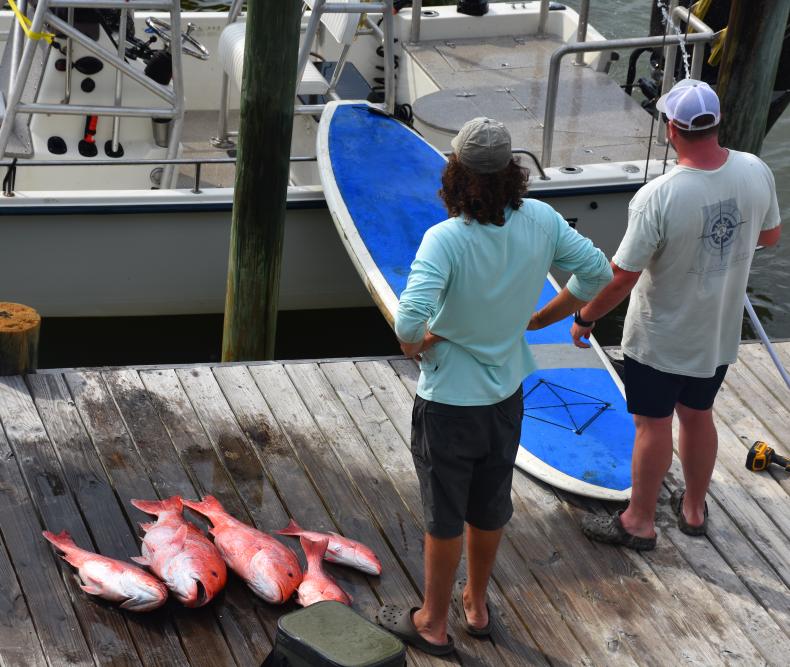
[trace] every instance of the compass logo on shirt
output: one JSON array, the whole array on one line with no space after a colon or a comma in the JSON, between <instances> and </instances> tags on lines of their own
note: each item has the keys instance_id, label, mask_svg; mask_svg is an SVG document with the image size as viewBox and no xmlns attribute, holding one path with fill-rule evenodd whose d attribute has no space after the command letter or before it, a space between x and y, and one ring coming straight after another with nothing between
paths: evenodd
<instances>
[{"instance_id":1,"label":"compass logo on shirt","mask_svg":"<svg viewBox=\"0 0 790 667\"><path fill-rule=\"evenodd\" d=\"M740 227L748 223L743 219L734 199L729 199L710 206L704 207L703 211L705 219L704 231L701 237L705 249L711 254L718 255L719 263L724 264L732 246L738 238Z\"/></svg>"}]
</instances>

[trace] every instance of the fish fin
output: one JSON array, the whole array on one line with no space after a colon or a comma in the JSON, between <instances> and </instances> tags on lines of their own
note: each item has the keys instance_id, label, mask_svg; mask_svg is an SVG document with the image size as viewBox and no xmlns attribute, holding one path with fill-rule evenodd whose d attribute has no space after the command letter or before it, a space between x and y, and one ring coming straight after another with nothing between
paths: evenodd
<instances>
[{"instance_id":1,"label":"fish fin","mask_svg":"<svg viewBox=\"0 0 790 667\"><path fill-rule=\"evenodd\" d=\"M150 562L148 558L141 556L133 556L135 557L130 557L130 560L134 561L134 562L144 566L150 566Z\"/></svg>"},{"instance_id":2,"label":"fish fin","mask_svg":"<svg viewBox=\"0 0 790 667\"><path fill-rule=\"evenodd\" d=\"M300 539L301 545L309 563L312 560L320 562L326 552L329 540L325 537L318 540L313 540L302 535L301 534Z\"/></svg>"},{"instance_id":3,"label":"fish fin","mask_svg":"<svg viewBox=\"0 0 790 667\"><path fill-rule=\"evenodd\" d=\"M156 526L156 522L142 522L138 523L139 527L145 532L149 531L155 524Z\"/></svg>"},{"instance_id":4,"label":"fish fin","mask_svg":"<svg viewBox=\"0 0 790 667\"><path fill-rule=\"evenodd\" d=\"M188 534L189 526L188 524L184 524L177 530L171 542L171 544L175 549L180 550L183 548Z\"/></svg>"},{"instance_id":5,"label":"fish fin","mask_svg":"<svg viewBox=\"0 0 790 667\"><path fill-rule=\"evenodd\" d=\"M99 588L93 585L84 584L79 587L85 592L92 595L100 595L103 591Z\"/></svg>"},{"instance_id":6,"label":"fish fin","mask_svg":"<svg viewBox=\"0 0 790 667\"><path fill-rule=\"evenodd\" d=\"M136 508L148 514L155 515L168 511L181 512L183 507L183 503L180 496L171 496L173 497L160 501L150 501L135 499L131 499L130 502Z\"/></svg>"},{"instance_id":7,"label":"fish fin","mask_svg":"<svg viewBox=\"0 0 790 667\"><path fill-rule=\"evenodd\" d=\"M205 495L202 501L183 500L183 505L209 518L213 521L212 515L222 514L226 514L224 507L221 504L213 495Z\"/></svg>"},{"instance_id":8,"label":"fish fin","mask_svg":"<svg viewBox=\"0 0 790 667\"><path fill-rule=\"evenodd\" d=\"M77 546L67 531L63 530L57 535L49 531L42 531L42 535L50 542L60 550L65 550L65 548L73 548Z\"/></svg>"},{"instance_id":9,"label":"fish fin","mask_svg":"<svg viewBox=\"0 0 790 667\"><path fill-rule=\"evenodd\" d=\"M292 518L291 518L287 527L279 530L273 531L277 534L284 535L291 535L296 536L301 535L304 531L296 521Z\"/></svg>"}]
</instances>

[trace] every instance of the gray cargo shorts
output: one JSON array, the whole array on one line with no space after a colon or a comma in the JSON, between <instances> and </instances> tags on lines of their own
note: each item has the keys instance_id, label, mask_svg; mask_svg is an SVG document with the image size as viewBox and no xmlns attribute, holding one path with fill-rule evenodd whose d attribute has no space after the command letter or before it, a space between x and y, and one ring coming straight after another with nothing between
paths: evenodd
<instances>
[{"instance_id":1,"label":"gray cargo shorts","mask_svg":"<svg viewBox=\"0 0 790 667\"><path fill-rule=\"evenodd\" d=\"M481 530L496 530L503 527L512 516L511 490L513 470L520 440L523 411L522 386L515 393L499 403L483 406L456 406L425 400L417 396L413 407L411 449L420 486L426 531L434 537L450 539L462 535L465 522Z\"/></svg>"}]
</instances>

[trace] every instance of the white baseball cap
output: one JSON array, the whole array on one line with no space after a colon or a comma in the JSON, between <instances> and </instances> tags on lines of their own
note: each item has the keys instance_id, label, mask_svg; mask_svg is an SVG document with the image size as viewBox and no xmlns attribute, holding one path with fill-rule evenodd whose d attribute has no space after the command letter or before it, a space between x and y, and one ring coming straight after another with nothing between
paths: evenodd
<instances>
[{"instance_id":1,"label":"white baseball cap","mask_svg":"<svg viewBox=\"0 0 790 667\"><path fill-rule=\"evenodd\" d=\"M683 79L675 84L669 92L659 98L656 104L656 108L665 114L670 121L678 128L689 131L698 131L710 128L719 124L721 116L719 99L715 91L705 82L692 79ZM713 116L714 121L703 125L692 125L697 118L708 115Z\"/></svg>"},{"instance_id":2,"label":"white baseball cap","mask_svg":"<svg viewBox=\"0 0 790 667\"><path fill-rule=\"evenodd\" d=\"M466 122L451 143L452 147L460 162L474 172L487 174L500 171L507 167L512 158L511 145L511 137L506 127L501 122L484 117L479 117Z\"/></svg>"}]
</instances>

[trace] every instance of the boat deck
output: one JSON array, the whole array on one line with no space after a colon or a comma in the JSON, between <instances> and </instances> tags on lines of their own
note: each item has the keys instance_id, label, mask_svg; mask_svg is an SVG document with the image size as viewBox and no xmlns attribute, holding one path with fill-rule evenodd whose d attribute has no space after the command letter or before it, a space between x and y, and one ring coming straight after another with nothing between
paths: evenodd
<instances>
[{"instance_id":1,"label":"boat deck","mask_svg":"<svg viewBox=\"0 0 790 667\"><path fill-rule=\"evenodd\" d=\"M454 135L469 118L487 116L504 122L511 133L514 147L525 148L541 156L544 113L547 93L550 56L565 43L555 37L515 36L431 41L403 46L440 90L417 99L413 105L415 118L429 126ZM635 99L625 94L618 83L609 75L575 65L575 56L570 55L562 59L551 165L579 165L612 161L646 160L652 118ZM665 148L653 145L651 157L664 158Z\"/></svg>"},{"instance_id":2,"label":"boat deck","mask_svg":"<svg viewBox=\"0 0 790 667\"><path fill-rule=\"evenodd\" d=\"M235 155L235 151L230 152L211 146L210 139L217 135L218 111L193 111L185 112L184 126L182 136L182 153L180 157L185 159L200 158L226 158L230 155ZM224 188L235 187L235 164L206 164L201 167L200 187L211 188L215 187ZM192 188L194 184L195 170L193 165L180 166L178 187L185 188ZM229 111L228 127L232 129L238 129L240 116L238 111Z\"/></svg>"},{"instance_id":3,"label":"boat deck","mask_svg":"<svg viewBox=\"0 0 790 667\"><path fill-rule=\"evenodd\" d=\"M94 600L79 590L70 567L58 559L39 531L68 529L78 544L121 559L138 553L137 523L144 516L131 507L128 499L215 494L232 514L267 531L285 526L290 515L307 528L339 531L371 545L385 568L378 579L337 567L328 567L354 599L354 608L371 619L381 602L418 605L423 574L420 499L408 447L417 366L403 358L185 367L57 371L0 379L0 658L3 665L258 665L270 649L278 616L295 606L273 607L259 601L233 575L225 592L204 609L185 609L171 600L162 610L138 616ZM711 521L709 538L689 538L678 531L666 500L681 478L676 464L669 476L658 515L660 534L658 550L642 555L589 542L578 529L582 511L613 512L614 507L557 492L517 471L514 480L515 517L506 532L489 595L496 625L491 640L471 640L451 618L459 655L445 661L410 652L409 665L552 665L787 664L790 642L790 475L778 469L756 475L743 466L750 441L760 438L781 449L790 427L787 392L760 346L743 345L739 362L730 371L717 406L721 445L710 496ZM778 346L790 366L790 342Z\"/></svg>"}]
</instances>

